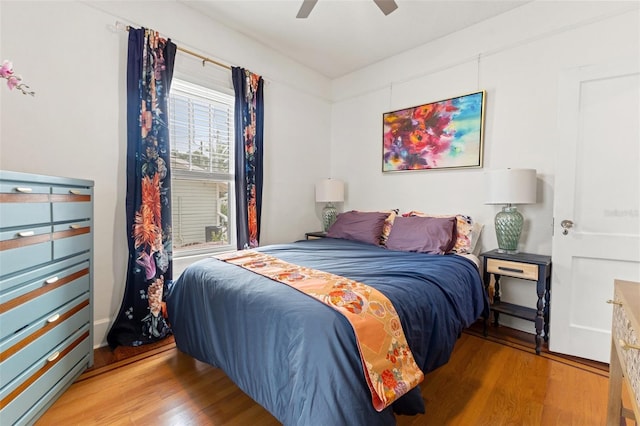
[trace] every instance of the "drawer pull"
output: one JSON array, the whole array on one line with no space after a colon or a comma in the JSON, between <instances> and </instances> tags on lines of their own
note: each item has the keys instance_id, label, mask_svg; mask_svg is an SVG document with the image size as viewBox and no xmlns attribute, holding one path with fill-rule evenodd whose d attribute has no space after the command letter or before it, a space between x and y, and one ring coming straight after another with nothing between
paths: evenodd
<instances>
[{"instance_id":1,"label":"drawer pull","mask_svg":"<svg viewBox=\"0 0 640 426\"><path fill-rule=\"evenodd\" d=\"M35 235L35 232L33 231L22 231L17 233L17 235L20 237L29 237Z\"/></svg>"},{"instance_id":2,"label":"drawer pull","mask_svg":"<svg viewBox=\"0 0 640 426\"><path fill-rule=\"evenodd\" d=\"M18 192L23 193L30 193L34 190L32 188L26 187L17 187L14 189Z\"/></svg>"},{"instance_id":3,"label":"drawer pull","mask_svg":"<svg viewBox=\"0 0 640 426\"><path fill-rule=\"evenodd\" d=\"M624 304L621 302L610 299L605 303L617 305L620 306L621 306Z\"/></svg>"},{"instance_id":4,"label":"drawer pull","mask_svg":"<svg viewBox=\"0 0 640 426\"><path fill-rule=\"evenodd\" d=\"M73 195L82 195L82 192L79 190L75 190L71 189L73 190L69 190L69 193Z\"/></svg>"},{"instance_id":5,"label":"drawer pull","mask_svg":"<svg viewBox=\"0 0 640 426\"><path fill-rule=\"evenodd\" d=\"M79 224L72 224L71 226L70 224L70 229L79 229L83 226Z\"/></svg>"},{"instance_id":6,"label":"drawer pull","mask_svg":"<svg viewBox=\"0 0 640 426\"><path fill-rule=\"evenodd\" d=\"M56 360L59 357L60 353L61 352L57 351L56 352L50 355L47 359L48 362L52 362Z\"/></svg>"},{"instance_id":7,"label":"drawer pull","mask_svg":"<svg viewBox=\"0 0 640 426\"><path fill-rule=\"evenodd\" d=\"M56 314L51 317L47 319L48 324L49 323L53 323L57 321L60 317L60 315L58 314Z\"/></svg>"},{"instance_id":8,"label":"drawer pull","mask_svg":"<svg viewBox=\"0 0 640 426\"><path fill-rule=\"evenodd\" d=\"M640 350L640 345L636 345L628 343L622 339L620 339L619 342L620 347L625 350L631 349Z\"/></svg>"},{"instance_id":9,"label":"drawer pull","mask_svg":"<svg viewBox=\"0 0 640 426\"><path fill-rule=\"evenodd\" d=\"M59 278L56 276L51 278L50 278L46 280L45 279L45 284L52 284L58 281Z\"/></svg>"},{"instance_id":10,"label":"drawer pull","mask_svg":"<svg viewBox=\"0 0 640 426\"><path fill-rule=\"evenodd\" d=\"M524 270L520 269L505 267L499 266L498 269L504 271L516 273L524 273Z\"/></svg>"}]
</instances>

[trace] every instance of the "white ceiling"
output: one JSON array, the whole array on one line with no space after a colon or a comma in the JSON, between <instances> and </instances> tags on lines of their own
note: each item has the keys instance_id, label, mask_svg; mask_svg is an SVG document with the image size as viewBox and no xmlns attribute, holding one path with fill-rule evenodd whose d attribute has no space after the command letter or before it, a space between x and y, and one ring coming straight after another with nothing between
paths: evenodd
<instances>
[{"instance_id":1,"label":"white ceiling","mask_svg":"<svg viewBox=\"0 0 640 426\"><path fill-rule=\"evenodd\" d=\"M411 49L522 5L530 0L395 0L399 8L386 17L371 0L319 0L308 19L295 19L303 0L176 0L239 32L332 79L339 77L401 52Z\"/></svg>"}]
</instances>

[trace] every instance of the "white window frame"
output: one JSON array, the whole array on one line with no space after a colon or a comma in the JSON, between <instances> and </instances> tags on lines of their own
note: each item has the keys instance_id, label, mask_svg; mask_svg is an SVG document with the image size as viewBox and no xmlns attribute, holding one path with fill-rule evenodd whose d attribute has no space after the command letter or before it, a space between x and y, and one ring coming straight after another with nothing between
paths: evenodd
<instances>
[{"instance_id":1,"label":"white window frame","mask_svg":"<svg viewBox=\"0 0 640 426\"><path fill-rule=\"evenodd\" d=\"M184 170L172 170L172 185L174 180L182 178L197 179L227 182L229 186L228 195L228 214L227 223L229 240L228 244L216 246L185 248L176 249L174 244L173 251L173 261L188 260L192 261L212 254L236 249L235 179L235 165L234 148L235 133L233 120L234 116L233 110L235 102L232 89L213 85L209 87L203 85L201 80L196 84L188 81L184 78L178 78L174 77L171 84L171 94L178 93L190 97L226 104L231 107L229 145L229 173L211 172L192 172ZM169 133L173 136L170 120L171 110L167 119L169 123ZM174 270L181 269L180 265L174 264ZM212 95L209 91L217 92Z\"/></svg>"}]
</instances>

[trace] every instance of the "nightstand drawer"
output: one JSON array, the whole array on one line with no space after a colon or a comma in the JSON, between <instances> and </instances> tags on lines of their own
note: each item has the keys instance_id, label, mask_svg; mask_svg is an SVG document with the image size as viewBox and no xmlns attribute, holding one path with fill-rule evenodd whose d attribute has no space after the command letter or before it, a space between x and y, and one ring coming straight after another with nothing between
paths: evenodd
<instances>
[{"instance_id":1,"label":"nightstand drawer","mask_svg":"<svg viewBox=\"0 0 640 426\"><path fill-rule=\"evenodd\" d=\"M498 259L487 259L487 272L500 275L538 281L538 266L534 264L528 264L524 263L507 261Z\"/></svg>"},{"instance_id":2,"label":"nightstand drawer","mask_svg":"<svg viewBox=\"0 0 640 426\"><path fill-rule=\"evenodd\" d=\"M326 232L322 231L315 231L313 232L309 232L305 233L305 237L307 241L308 240L323 238L326 238L327 234Z\"/></svg>"}]
</instances>

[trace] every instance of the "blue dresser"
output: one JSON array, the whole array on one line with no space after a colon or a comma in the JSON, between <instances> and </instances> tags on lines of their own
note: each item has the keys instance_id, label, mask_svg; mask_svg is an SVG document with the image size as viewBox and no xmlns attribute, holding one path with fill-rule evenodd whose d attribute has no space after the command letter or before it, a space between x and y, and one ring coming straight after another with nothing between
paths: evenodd
<instances>
[{"instance_id":1,"label":"blue dresser","mask_svg":"<svg viewBox=\"0 0 640 426\"><path fill-rule=\"evenodd\" d=\"M93 272L93 181L0 171L0 425L32 424L77 377L93 363L92 332L93 305L92 294Z\"/></svg>"}]
</instances>

